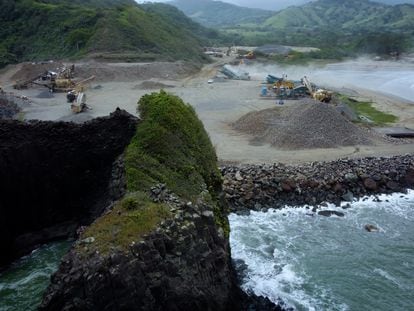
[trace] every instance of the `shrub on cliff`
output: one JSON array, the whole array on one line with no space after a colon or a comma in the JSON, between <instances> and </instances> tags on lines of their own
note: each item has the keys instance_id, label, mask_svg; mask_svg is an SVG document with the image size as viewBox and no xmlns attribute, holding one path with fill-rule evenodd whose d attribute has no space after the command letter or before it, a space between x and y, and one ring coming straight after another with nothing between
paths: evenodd
<instances>
[{"instance_id":1,"label":"shrub on cliff","mask_svg":"<svg viewBox=\"0 0 414 311\"><path fill-rule=\"evenodd\" d=\"M217 166L217 160L215 151L201 121L197 117L195 111L191 106L184 104L181 98L162 92L143 96L139 102L139 110L142 120L133 139L126 152L127 183L129 191L147 190L151 186L157 183L164 183L174 192L187 199L192 199L206 188L215 196L221 188L221 176Z\"/></svg>"},{"instance_id":2,"label":"shrub on cliff","mask_svg":"<svg viewBox=\"0 0 414 311\"><path fill-rule=\"evenodd\" d=\"M218 169L216 153L202 123L198 118L194 110L190 105L185 104L179 97L162 92L143 96L138 103L138 110L142 120L133 139L126 152L126 170L128 191L146 191L152 186L158 183L163 183L175 193L188 200L195 200L205 189L209 191L211 198L210 202L215 208L216 222L223 227L224 231L228 233L228 223L224 211L224 205L219 199L222 181L221 175Z\"/></svg>"}]
</instances>

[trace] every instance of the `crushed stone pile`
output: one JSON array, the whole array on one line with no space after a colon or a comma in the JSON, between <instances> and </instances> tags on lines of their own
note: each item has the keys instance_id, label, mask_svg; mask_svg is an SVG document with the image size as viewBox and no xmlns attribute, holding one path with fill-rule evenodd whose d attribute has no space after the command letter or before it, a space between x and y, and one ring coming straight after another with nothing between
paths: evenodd
<instances>
[{"instance_id":1,"label":"crushed stone pile","mask_svg":"<svg viewBox=\"0 0 414 311\"><path fill-rule=\"evenodd\" d=\"M232 125L235 129L254 136L256 140L268 143L276 147L289 150L302 149L325 148L333 148L341 146L370 145L374 144L379 138L375 136L367 130L357 126L346 119L333 107L328 104L318 102L311 100L303 100L289 107L267 109L262 111L252 112L242 117Z\"/></svg>"}]
</instances>

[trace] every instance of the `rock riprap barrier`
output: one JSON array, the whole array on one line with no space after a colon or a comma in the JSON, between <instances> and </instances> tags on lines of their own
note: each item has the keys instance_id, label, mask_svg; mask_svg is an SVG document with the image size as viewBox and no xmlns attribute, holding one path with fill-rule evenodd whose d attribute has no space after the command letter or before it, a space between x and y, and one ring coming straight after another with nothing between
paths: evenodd
<instances>
[{"instance_id":1,"label":"rock riprap barrier","mask_svg":"<svg viewBox=\"0 0 414 311\"><path fill-rule=\"evenodd\" d=\"M398 192L404 191L409 188L414 188L414 155L406 155L387 158L380 158L344 159L331 162L317 162L293 166L279 163L271 165L222 166L221 170L224 177L224 186L225 196L233 211L260 210L270 208L280 208L286 205L292 206L307 205L316 206L325 203L333 203L338 204L342 201L352 202L354 199L369 195Z\"/></svg>"}]
</instances>

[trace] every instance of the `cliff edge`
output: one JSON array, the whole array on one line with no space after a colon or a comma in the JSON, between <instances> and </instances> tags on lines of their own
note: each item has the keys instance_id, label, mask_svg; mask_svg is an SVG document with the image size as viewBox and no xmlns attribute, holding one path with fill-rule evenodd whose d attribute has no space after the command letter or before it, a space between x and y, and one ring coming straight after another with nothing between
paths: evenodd
<instances>
[{"instance_id":1,"label":"cliff edge","mask_svg":"<svg viewBox=\"0 0 414 311\"><path fill-rule=\"evenodd\" d=\"M162 92L141 97L139 108L142 120L125 153L125 166L127 186L127 194L107 213L98 219L84 231L78 242L64 258L59 269L54 275L39 310L237 310L246 309L247 297L238 287L231 263L227 211L222 192L222 178L217 166L215 151L202 124L191 107L185 104L178 97ZM280 310L266 299L259 299L258 309Z\"/></svg>"}]
</instances>

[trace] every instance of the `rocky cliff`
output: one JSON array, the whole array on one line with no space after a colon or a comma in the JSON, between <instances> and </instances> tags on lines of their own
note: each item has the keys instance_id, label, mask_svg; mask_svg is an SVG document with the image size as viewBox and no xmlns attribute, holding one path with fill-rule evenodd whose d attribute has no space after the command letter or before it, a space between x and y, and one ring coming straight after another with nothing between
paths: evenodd
<instances>
[{"instance_id":1,"label":"rocky cliff","mask_svg":"<svg viewBox=\"0 0 414 311\"><path fill-rule=\"evenodd\" d=\"M0 121L0 242L2 246L0 261L0 266L7 263L11 260L28 252L38 245L56 239L63 238L73 235L79 226L89 224L109 205L122 194L122 169L119 169L120 162L116 161L123 152L135 131L137 119L124 111L117 110L108 117L99 118L81 125L62 122L42 122L38 121L24 122L9 120Z\"/></svg>"},{"instance_id":2,"label":"rocky cliff","mask_svg":"<svg viewBox=\"0 0 414 311\"><path fill-rule=\"evenodd\" d=\"M162 92L144 96L138 104L142 120L125 153L125 164L127 184L127 194L108 212L86 229L79 240L63 260L58 271L54 274L39 310L248 310L281 310L266 299L251 299L239 289L231 261L228 233L227 207L223 199L221 178L214 149L201 123L190 106L185 104L177 97Z\"/></svg>"},{"instance_id":3,"label":"rocky cliff","mask_svg":"<svg viewBox=\"0 0 414 311\"><path fill-rule=\"evenodd\" d=\"M39 310L225 310L238 303L236 297L231 297L235 285L232 276L228 241L223 231L217 229L211 208L203 203L195 204L188 204L172 196L162 187L156 187L153 192L159 193L160 201L168 205L172 216L160 224L157 229L130 243L125 251L118 250L102 256L98 251L88 253L88 248L93 248L93 242L89 244L82 242L65 257L58 273L54 275L51 286Z\"/></svg>"}]
</instances>

